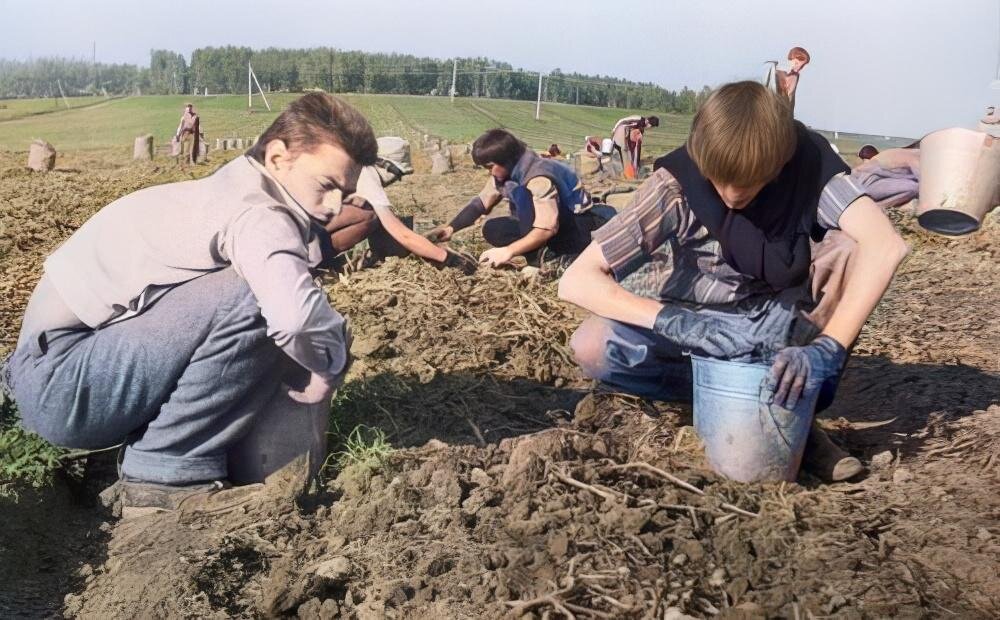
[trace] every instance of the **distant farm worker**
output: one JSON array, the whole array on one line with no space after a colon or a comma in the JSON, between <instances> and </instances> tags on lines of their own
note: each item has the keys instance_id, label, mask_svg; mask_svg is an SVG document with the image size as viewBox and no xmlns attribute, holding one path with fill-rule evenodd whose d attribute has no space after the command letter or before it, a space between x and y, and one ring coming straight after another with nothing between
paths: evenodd
<instances>
[{"instance_id":1,"label":"distant farm worker","mask_svg":"<svg viewBox=\"0 0 1000 620\"><path fill-rule=\"evenodd\" d=\"M510 216L489 219L483 224L482 233L486 241L494 247L482 253L479 262L494 266L507 265L514 257L523 255L531 262L539 260L542 250L556 256L576 255L589 244L591 232L606 222L604 215L594 211L590 196L570 167L552 160L542 158L511 133L502 129L491 129L476 139L472 148L474 164L487 168L490 175L483 190L446 225L434 229L428 233L428 238L436 242L448 241L454 233L474 224L505 198L510 202Z\"/></svg>"},{"instance_id":2,"label":"distant farm worker","mask_svg":"<svg viewBox=\"0 0 1000 620\"><path fill-rule=\"evenodd\" d=\"M371 126L359 112L341 100L324 93L310 93L292 102L261 136L259 148L236 158L206 178L141 189L104 207L49 256L25 313L17 346L5 369L25 427L58 445L93 450L126 441L118 486L123 508L171 509L180 506L224 509L245 500L249 487L226 488L228 450L259 421L262 408L281 388L300 403L323 403L343 380L349 365L350 329L313 278L325 226L333 215L323 202L331 190L353 195L362 168L376 162L377 144ZM302 369L306 378L297 390L281 386L282 370L287 364Z\"/></svg>"},{"instance_id":3,"label":"distant farm worker","mask_svg":"<svg viewBox=\"0 0 1000 620\"><path fill-rule=\"evenodd\" d=\"M1000 137L1000 115L998 115L994 106L988 106L986 109L986 114L980 121L978 129L994 137Z\"/></svg>"},{"instance_id":4,"label":"distant farm worker","mask_svg":"<svg viewBox=\"0 0 1000 620\"><path fill-rule=\"evenodd\" d=\"M196 163L199 153L201 133L200 128L200 119L198 115L194 110L193 104L186 103L179 124L175 133L175 139L181 144L181 157L183 162L192 164Z\"/></svg>"},{"instance_id":5,"label":"distant farm worker","mask_svg":"<svg viewBox=\"0 0 1000 620\"><path fill-rule=\"evenodd\" d=\"M647 128L659 126L659 118L655 116L644 117L633 115L621 119L617 121L612 131L613 148L621 160L625 178L632 179L637 178L641 156L641 149L643 137Z\"/></svg>"},{"instance_id":6,"label":"distant farm worker","mask_svg":"<svg viewBox=\"0 0 1000 620\"><path fill-rule=\"evenodd\" d=\"M600 172L604 171L603 164L603 157L608 153L604 153L602 149L603 147L601 139L593 136L585 136L584 147L584 152L588 155L596 158L598 166L597 170Z\"/></svg>"},{"instance_id":7,"label":"distant farm worker","mask_svg":"<svg viewBox=\"0 0 1000 620\"><path fill-rule=\"evenodd\" d=\"M787 69L777 69L777 61L771 61L769 70L765 78L765 86L778 93L782 94L788 99L793 113L795 105L795 95L802 69L810 62L810 55L804 48L796 46L789 50L787 58L790 64Z\"/></svg>"},{"instance_id":8,"label":"distant farm worker","mask_svg":"<svg viewBox=\"0 0 1000 620\"><path fill-rule=\"evenodd\" d=\"M323 243L324 255L323 268L337 269L343 261L342 254L367 238L373 247L388 248L396 255L411 253L431 262L434 266L456 268L469 275L477 269L475 258L436 245L426 238L410 229L393 211L391 203L383 187L379 173L375 166L369 166L362 169L357 185L357 192L345 198L339 190L328 193L324 203L334 215L323 226L329 234L329 240Z\"/></svg>"},{"instance_id":9,"label":"distant farm worker","mask_svg":"<svg viewBox=\"0 0 1000 620\"><path fill-rule=\"evenodd\" d=\"M755 82L728 83L712 93L696 114L687 144L657 161L653 174L639 187L631 204L594 234L594 241L566 271L559 284L559 296L593 313L572 336L571 346L584 374L612 388L655 400L691 399L691 366L684 352L733 361L773 361L768 387L776 404L791 409L803 394L819 394L818 411L829 405L852 346L866 320L885 291L908 249L888 219L849 175L849 168L822 137L792 119L787 100ZM842 480L861 472L860 462L835 446L815 425L807 447L806 465L827 480Z\"/></svg>"},{"instance_id":10,"label":"distant farm worker","mask_svg":"<svg viewBox=\"0 0 1000 620\"><path fill-rule=\"evenodd\" d=\"M554 143L545 151L541 151L538 153L540 157L548 159L552 159L559 158L562 154L562 152L558 145Z\"/></svg>"},{"instance_id":11,"label":"distant farm worker","mask_svg":"<svg viewBox=\"0 0 1000 620\"><path fill-rule=\"evenodd\" d=\"M869 160L879 154L878 149L874 146L870 144L864 144L859 150L857 155L859 159L864 160Z\"/></svg>"}]
</instances>

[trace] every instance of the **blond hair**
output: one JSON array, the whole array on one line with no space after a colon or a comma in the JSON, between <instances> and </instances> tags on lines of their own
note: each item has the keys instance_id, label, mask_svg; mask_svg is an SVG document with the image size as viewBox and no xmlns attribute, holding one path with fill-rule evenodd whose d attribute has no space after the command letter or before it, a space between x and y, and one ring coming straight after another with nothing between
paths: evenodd
<instances>
[{"instance_id":1,"label":"blond hair","mask_svg":"<svg viewBox=\"0 0 1000 620\"><path fill-rule=\"evenodd\" d=\"M724 85L713 92L696 113L687 143L688 152L702 175L718 183L748 187L771 181L795 152L796 145L796 131L789 102L784 97L772 92L757 82L743 81Z\"/></svg>"}]
</instances>

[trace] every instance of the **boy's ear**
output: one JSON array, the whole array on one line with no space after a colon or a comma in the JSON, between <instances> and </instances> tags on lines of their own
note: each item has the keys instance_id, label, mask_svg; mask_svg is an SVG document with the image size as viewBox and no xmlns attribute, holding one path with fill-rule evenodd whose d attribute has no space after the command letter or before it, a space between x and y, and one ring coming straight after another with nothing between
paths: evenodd
<instances>
[{"instance_id":1,"label":"boy's ear","mask_svg":"<svg viewBox=\"0 0 1000 620\"><path fill-rule=\"evenodd\" d=\"M277 139L269 141L265 148L265 166L274 169L280 169L289 162L291 154L283 140Z\"/></svg>"}]
</instances>

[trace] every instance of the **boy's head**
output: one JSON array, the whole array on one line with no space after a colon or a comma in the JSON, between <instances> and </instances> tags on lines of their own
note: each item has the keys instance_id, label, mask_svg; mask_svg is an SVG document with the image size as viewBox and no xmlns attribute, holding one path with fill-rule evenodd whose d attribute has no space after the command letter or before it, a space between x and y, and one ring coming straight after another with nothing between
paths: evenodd
<instances>
[{"instance_id":1,"label":"boy's head","mask_svg":"<svg viewBox=\"0 0 1000 620\"><path fill-rule=\"evenodd\" d=\"M702 174L712 182L720 196L730 209L743 209L766 184L776 177L795 151L797 141L795 127L788 100L754 81L743 81L724 85L711 94L695 115L687 144L690 156Z\"/></svg>"},{"instance_id":2,"label":"boy's head","mask_svg":"<svg viewBox=\"0 0 1000 620\"><path fill-rule=\"evenodd\" d=\"M650 116L645 118L648 126L653 127L658 127L660 122L658 116Z\"/></svg>"},{"instance_id":3,"label":"boy's head","mask_svg":"<svg viewBox=\"0 0 1000 620\"><path fill-rule=\"evenodd\" d=\"M858 153L858 157L863 160L868 160L874 157L879 154L878 149L874 146L870 144L864 144L860 149Z\"/></svg>"},{"instance_id":4,"label":"boy's head","mask_svg":"<svg viewBox=\"0 0 1000 620\"><path fill-rule=\"evenodd\" d=\"M489 168L493 177L500 181L506 181L510 173L526 150L526 145L510 132L502 129L491 129L476 139L472 146L472 157L475 164Z\"/></svg>"},{"instance_id":5,"label":"boy's head","mask_svg":"<svg viewBox=\"0 0 1000 620\"><path fill-rule=\"evenodd\" d=\"M791 49L788 54L787 59L792 62L792 72L799 72L804 66L810 62L810 55L804 48L796 46Z\"/></svg>"},{"instance_id":6,"label":"boy's head","mask_svg":"<svg viewBox=\"0 0 1000 620\"><path fill-rule=\"evenodd\" d=\"M292 102L261 136L248 155L265 166L301 206L311 213L321 217L325 212L321 205L327 193L338 189L345 195L353 193L362 167L376 163L378 149L373 130L368 122L358 111L342 100L325 93L310 93Z\"/></svg>"}]
</instances>

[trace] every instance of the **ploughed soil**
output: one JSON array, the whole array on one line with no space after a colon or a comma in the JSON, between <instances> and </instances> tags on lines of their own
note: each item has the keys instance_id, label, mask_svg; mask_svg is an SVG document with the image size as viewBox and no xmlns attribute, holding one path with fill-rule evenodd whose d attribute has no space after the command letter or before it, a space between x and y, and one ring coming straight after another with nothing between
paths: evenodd
<instances>
[{"instance_id":1,"label":"ploughed soil","mask_svg":"<svg viewBox=\"0 0 1000 620\"><path fill-rule=\"evenodd\" d=\"M356 362L334 405L333 419L341 433L360 424L383 431L395 448L379 466L327 467L323 484L298 502L279 484L239 511L222 514L164 514L120 522L94 507L94 495L114 469L98 456L81 465L85 474L0 506L0 615L101 617L448 617L578 618L933 617L1000 617L1000 217L989 215L981 231L962 239L946 239L923 233L905 210L891 214L914 249L860 338L834 408L824 414L823 425L870 468L864 477L828 486L803 473L797 483L737 485L713 473L705 463L686 404L656 403L593 390L573 365L567 341L583 315L557 300L553 272L492 271L465 276L408 259L392 259L326 281L331 303L353 320ZM106 202L142 186L207 174L217 162L186 171L165 163L133 165L111 153L62 155L57 170L44 176L21 169L23 154L0 155L0 258L0 352L12 349L24 306L47 253ZM398 211L415 215L419 226L441 221L478 191L484 176L465 162L454 174L432 177L419 157L418 172L390 189ZM470 230L455 243L476 250L482 241Z\"/></svg>"}]
</instances>

